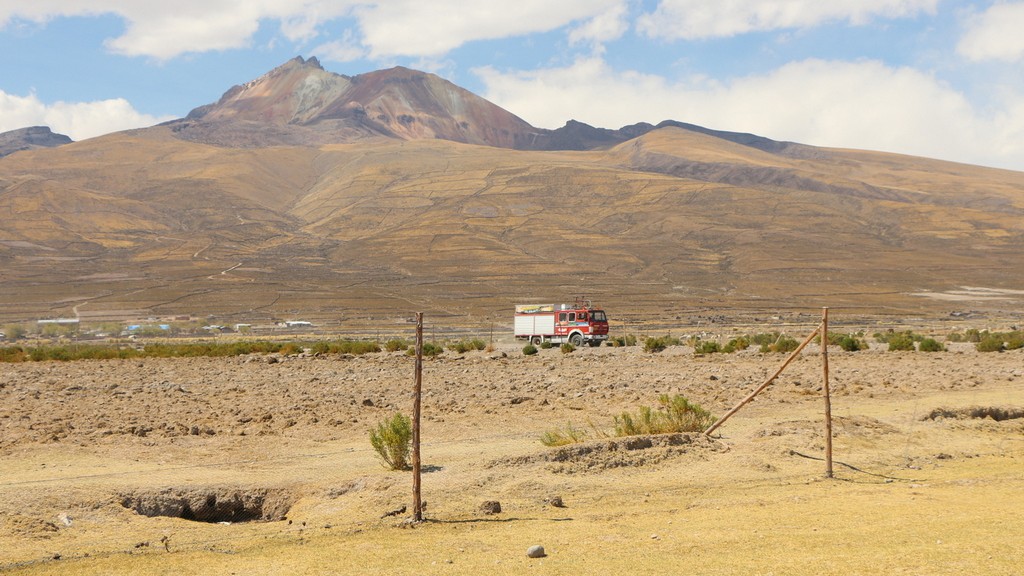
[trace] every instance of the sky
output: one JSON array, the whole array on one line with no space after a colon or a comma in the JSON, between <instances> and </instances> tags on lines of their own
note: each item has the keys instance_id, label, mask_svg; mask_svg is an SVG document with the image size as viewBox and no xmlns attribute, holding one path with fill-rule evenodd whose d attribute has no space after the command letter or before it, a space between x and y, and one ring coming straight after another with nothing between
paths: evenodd
<instances>
[{"instance_id":1,"label":"sky","mask_svg":"<svg viewBox=\"0 0 1024 576\"><path fill-rule=\"evenodd\" d=\"M78 140L182 117L194 108L215 101L232 86L250 81L296 56L317 57L326 70L350 76L399 65L434 73L497 104L538 127L555 129L571 119L604 128L669 119L818 146L879 150L1024 171L1024 0L475 0L178 0L171 2L121 0L0 0L0 132L40 124Z\"/></svg>"}]
</instances>

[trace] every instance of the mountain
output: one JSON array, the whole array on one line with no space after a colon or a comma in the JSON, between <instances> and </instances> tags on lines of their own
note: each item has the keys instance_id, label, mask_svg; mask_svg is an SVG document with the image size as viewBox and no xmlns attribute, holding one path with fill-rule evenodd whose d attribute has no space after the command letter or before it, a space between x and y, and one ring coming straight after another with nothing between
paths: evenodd
<instances>
[{"instance_id":1,"label":"mountain","mask_svg":"<svg viewBox=\"0 0 1024 576\"><path fill-rule=\"evenodd\" d=\"M60 146L72 142L71 138L65 135L53 133L49 127L43 126L34 126L0 133L0 158L19 151Z\"/></svg>"},{"instance_id":2,"label":"mountain","mask_svg":"<svg viewBox=\"0 0 1024 576\"><path fill-rule=\"evenodd\" d=\"M562 301L582 293L611 310L613 318L663 327L727 317L756 321L833 307L838 318L945 317L967 311L1020 320L1024 292L1024 173L877 152L819 148L673 121L606 130L571 121L556 131L539 131L511 114L433 75L400 68L347 77L325 72L313 58L290 62L171 123L0 158L0 308L0 321L75 315L86 321L191 314L229 323L300 317L322 323L382 331L405 329L405 319L416 309L443 323L508 323L513 303L529 301Z\"/></svg>"},{"instance_id":3,"label":"mountain","mask_svg":"<svg viewBox=\"0 0 1024 576\"><path fill-rule=\"evenodd\" d=\"M485 100L435 75L399 67L350 77L325 71L316 58L297 57L255 80L227 91L218 102L194 109L186 118L168 124L181 139L228 146L307 145L350 142L370 137L383 137L409 140L433 139L512 148L522 147L536 130L523 120Z\"/></svg>"},{"instance_id":4,"label":"mountain","mask_svg":"<svg viewBox=\"0 0 1024 576\"><path fill-rule=\"evenodd\" d=\"M694 125L669 120L656 125L640 123L615 130L593 127L572 119L555 131L535 127L509 112L433 74L398 67L350 77L325 71L315 57L303 59L300 55L255 80L228 90L218 102L193 109L186 118L166 123L180 139L224 146L249 147L284 145L315 145L352 142L375 137L409 140L434 139L522 150L583 150L607 148L663 127L673 126L696 131L762 149L780 151L789 145L753 135L711 130Z\"/></svg>"}]
</instances>

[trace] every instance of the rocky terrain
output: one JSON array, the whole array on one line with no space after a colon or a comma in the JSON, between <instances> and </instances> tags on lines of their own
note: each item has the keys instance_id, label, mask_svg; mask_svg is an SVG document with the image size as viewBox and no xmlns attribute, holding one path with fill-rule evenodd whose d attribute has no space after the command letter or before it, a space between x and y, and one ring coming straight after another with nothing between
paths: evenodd
<instances>
[{"instance_id":1,"label":"rocky terrain","mask_svg":"<svg viewBox=\"0 0 1024 576\"><path fill-rule=\"evenodd\" d=\"M0 567L12 573L123 573L173 569L199 573L243 571L258 573L476 573L487 568L512 573L535 567L552 574L619 572L657 573L667 559L696 554L712 573L959 573L963 567L984 564L992 574L1011 574L1023 559L1015 536L1024 526L1012 502L1023 486L1019 470L1024 448L1024 357L1021 350L984 354L963 343L939 353L829 350L836 480L824 480L821 358L813 344L761 395L708 439L698 435L615 440L604 436L620 413L656 404L659 394L682 394L720 416L778 368L785 356L752 352L698 356L682 345L654 355L635 348L601 348L523 356L515 344L500 344L493 352L448 353L425 362L423 412L425 524L403 531L411 503L409 473L384 471L369 447L367 430L396 411L410 413L413 359L400 353L287 357L256 355L231 359L159 359L8 364L0 367ZM549 449L537 440L544 432L569 425L591 436L586 443ZM544 560L527 559L525 551L534 544L547 545Z\"/></svg>"}]
</instances>

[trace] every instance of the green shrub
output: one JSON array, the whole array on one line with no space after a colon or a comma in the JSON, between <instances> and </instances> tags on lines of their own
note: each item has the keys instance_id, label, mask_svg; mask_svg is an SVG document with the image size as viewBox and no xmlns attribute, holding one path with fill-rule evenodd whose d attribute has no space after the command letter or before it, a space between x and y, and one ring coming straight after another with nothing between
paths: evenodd
<instances>
[{"instance_id":1,"label":"green shrub","mask_svg":"<svg viewBox=\"0 0 1024 576\"><path fill-rule=\"evenodd\" d=\"M987 335L978 342L976 344L976 350L980 352L1001 352L1006 349L1004 341L1002 337L994 335Z\"/></svg>"},{"instance_id":2,"label":"green shrub","mask_svg":"<svg viewBox=\"0 0 1024 576\"><path fill-rule=\"evenodd\" d=\"M344 340L330 343L329 351L333 353L360 355L371 353L376 353L381 351L380 344L376 341L350 340Z\"/></svg>"},{"instance_id":3,"label":"green shrub","mask_svg":"<svg viewBox=\"0 0 1024 576\"><path fill-rule=\"evenodd\" d=\"M443 346L432 342L424 342L422 348L422 353L424 357L433 357L443 353ZM408 356L415 356L415 345L411 345L406 352Z\"/></svg>"},{"instance_id":4,"label":"green shrub","mask_svg":"<svg viewBox=\"0 0 1024 576\"><path fill-rule=\"evenodd\" d=\"M584 442L587 438L587 434L582 430L575 428L570 421L565 428L547 431L541 436L540 441L546 446L553 447Z\"/></svg>"},{"instance_id":5,"label":"green shrub","mask_svg":"<svg viewBox=\"0 0 1024 576\"><path fill-rule=\"evenodd\" d=\"M571 343L566 342L562 343L560 349L563 354L573 353L577 349Z\"/></svg>"},{"instance_id":6,"label":"green shrub","mask_svg":"<svg viewBox=\"0 0 1024 576\"><path fill-rule=\"evenodd\" d=\"M23 338L26 336L27 332L26 328L19 324L9 324L4 326L4 330L3 331L7 340L15 340Z\"/></svg>"},{"instance_id":7,"label":"green shrub","mask_svg":"<svg viewBox=\"0 0 1024 576\"><path fill-rule=\"evenodd\" d=\"M389 339L385 344L385 349L389 352L393 352L402 351L408 349L411 344L407 341L403 339Z\"/></svg>"},{"instance_id":8,"label":"green shrub","mask_svg":"<svg viewBox=\"0 0 1024 576\"><path fill-rule=\"evenodd\" d=\"M835 343L843 350L849 352L854 352L869 349L868 343L852 335L846 334L840 336Z\"/></svg>"},{"instance_id":9,"label":"green shrub","mask_svg":"<svg viewBox=\"0 0 1024 576\"><path fill-rule=\"evenodd\" d=\"M1012 350L1024 348L1024 331L1017 330L1008 334L1005 342L1007 350Z\"/></svg>"},{"instance_id":10,"label":"green shrub","mask_svg":"<svg viewBox=\"0 0 1024 576\"><path fill-rule=\"evenodd\" d=\"M906 333L899 333L891 335L887 338L889 351L911 351L915 350L914 341L910 335Z\"/></svg>"},{"instance_id":11,"label":"green shrub","mask_svg":"<svg viewBox=\"0 0 1024 576\"><path fill-rule=\"evenodd\" d=\"M528 344L523 347L522 351L524 355L534 355L538 353L538 349L532 344Z\"/></svg>"},{"instance_id":12,"label":"green shrub","mask_svg":"<svg viewBox=\"0 0 1024 576\"><path fill-rule=\"evenodd\" d=\"M919 351L924 352L938 352L945 351L945 347L940 343L936 340L932 338L925 338L919 343L918 347Z\"/></svg>"},{"instance_id":13,"label":"green shrub","mask_svg":"<svg viewBox=\"0 0 1024 576\"><path fill-rule=\"evenodd\" d=\"M21 346L14 346L10 347L4 347L0 348L0 362L23 362L29 359L27 352Z\"/></svg>"},{"instance_id":14,"label":"green shrub","mask_svg":"<svg viewBox=\"0 0 1024 576\"><path fill-rule=\"evenodd\" d=\"M696 354L712 354L720 352L721 348L717 341L707 341L697 342L694 348Z\"/></svg>"},{"instance_id":15,"label":"green shrub","mask_svg":"<svg viewBox=\"0 0 1024 576\"><path fill-rule=\"evenodd\" d=\"M774 340L769 342L765 339L761 339L760 347L759 349L761 353L766 353L770 352L781 353L791 352L795 350L799 347L799 343L794 338L777 333L774 333Z\"/></svg>"},{"instance_id":16,"label":"green shrub","mask_svg":"<svg viewBox=\"0 0 1024 576\"><path fill-rule=\"evenodd\" d=\"M554 347L553 343L549 340L543 340L540 345L541 350L542 349L550 349Z\"/></svg>"},{"instance_id":17,"label":"green shrub","mask_svg":"<svg viewBox=\"0 0 1024 576\"><path fill-rule=\"evenodd\" d=\"M301 354L304 350L298 343L290 342L285 344L280 348L279 353L285 356Z\"/></svg>"},{"instance_id":18,"label":"green shrub","mask_svg":"<svg viewBox=\"0 0 1024 576\"><path fill-rule=\"evenodd\" d=\"M703 431L714 422L713 416L697 404L690 403L685 397L678 395L671 397L664 393L659 398L659 409L655 410L649 407L641 407L636 415L625 412L614 418L615 436L628 436L644 434L658 434Z\"/></svg>"},{"instance_id":19,"label":"green shrub","mask_svg":"<svg viewBox=\"0 0 1024 576\"><path fill-rule=\"evenodd\" d=\"M449 344L449 349L459 353L463 353L474 350L484 350L488 344L480 339L473 339L471 340L462 340Z\"/></svg>"},{"instance_id":20,"label":"green shrub","mask_svg":"<svg viewBox=\"0 0 1024 576\"><path fill-rule=\"evenodd\" d=\"M677 346L681 344L681 341L677 338L669 336L663 336L661 337L647 337L644 341L644 351L652 353L656 353L664 351L669 346Z\"/></svg>"},{"instance_id":21,"label":"green shrub","mask_svg":"<svg viewBox=\"0 0 1024 576\"><path fill-rule=\"evenodd\" d=\"M774 332L770 333L761 333L755 334L749 337L751 344L757 345L763 348L763 347L771 345L777 341L781 335L779 332Z\"/></svg>"},{"instance_id":22,"label":"green shrub","mask_svg":"<svg viewBox=\"0 0 1024 576\"><path fill-rule=\"evenodd\" d=\"M723 348L722 351L726 353L732 353L741 350L746 350L750 345L750 339L746 336L740 336L730 340Z\"/></svg>"},{"instance_id":23,"label":"green shrub","mask_svg":"<svg viewBox=\"0 0 1024 576\"><path fill-rule=\"evenodd\" d=\"M378 423L376 429L370 429L370 443L387 468L394 470L404 470L409 468L409 457L411 448L412 432L412 426L410 418L400 413L396 413L391 419Z\"/></svg>"}]
</instances>

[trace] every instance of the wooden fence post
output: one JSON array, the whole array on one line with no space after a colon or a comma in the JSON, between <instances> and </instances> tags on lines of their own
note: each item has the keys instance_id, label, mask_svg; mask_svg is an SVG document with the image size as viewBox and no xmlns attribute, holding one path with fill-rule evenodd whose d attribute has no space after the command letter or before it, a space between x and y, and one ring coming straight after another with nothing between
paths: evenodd
<instances>
[{"instance_id":1,"label":"wooden fence post","mask_svg":"<svg viewBox=\"0 0 1024 576\"><path fill-rule=\"evenodd\" d=\"M423 337L423 312L417 312L416 318L415 372L414 385L413 422L412 436L413 450L412 458L413 472L413 521L422 522L421 477L420 434L421 408L422 376Z\"/></svg>"},{"instance_id":2,"label":"wooden fence post","mask_svg":"<svg viewBox=\"0 0 1024 576\"><path fill-rule=\"evenodd\" d=\"M830 395L829 373L828 350L828 308L824 306L822 314L821 335L821 351L823 375L823 386L825 409L825 418L826 478L833 478L832 445L832 425Z\"/></svg>"}]
</instances>

